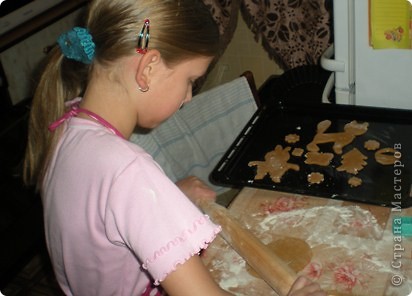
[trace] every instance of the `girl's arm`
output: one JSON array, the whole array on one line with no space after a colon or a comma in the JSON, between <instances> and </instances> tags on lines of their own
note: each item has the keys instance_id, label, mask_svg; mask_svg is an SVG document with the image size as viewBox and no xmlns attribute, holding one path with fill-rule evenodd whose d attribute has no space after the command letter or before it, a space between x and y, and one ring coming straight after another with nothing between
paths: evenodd
<instances>
[{"instance_id":1,"label":"girl's arm","mask_svg":"<svg viewBox=\"0 0 412 296\"><path fill-rule=\"evenodd\" d=\"M168 275L162 283L162 286L168 294L170 296L192 296L194 295L199 296L228 296L232 294L220 288L211 276L209 272L205 267L200 257L198 256L193 256L182 265L178 265L177 269ZM319 285L304 277L299 277L295 282L289 291L288 296L326 296L326 293L321 289Z\"/></svg>"},{"instance_id":2,"label":"girl's arm","mask_svg":"<svg viewBox=\"0 0 412 296\"><path fill-rule=\"evenodd\" d=\"M169 296L194 296L192 295L201 296L224 296L233 295L221 289L213 279L211 275L204 265L200 257L198 256L193 256L182 265L178 265L176 270L169 274L161 284Z\"/></svg>"},{"instance_id":3,"label":"girl's arm","mask_svg":"<svg viewBox=\"0 0 412 296\"><path fill-rule=\"evenodd\" d=\"M179 188L193 203L197 205L199 200L206 200L215 201L216 197L215 191L202 181L198 178L194 176L190 176L176 182L176 184Z\"/></svg>"},{"instance_id":4,"label":"girl's arm","mask_svg":"<svg viewBox=\"0 0 412 296\"><path fill-rule=\"evenodd\" d=\"M224 296L233 295L220 288L211 276L211 275L204 265L200 257L195 255L193 256L183 264L177 266L176 270L169 274L161 284L169 296L194 296L192 295L201 296ZM194 176L190 176L175 183L189 199L195 204L200 200L204 199L214 201L216 198L216 193L202 181L198 178Z\"/></svg>"}]
</instances>

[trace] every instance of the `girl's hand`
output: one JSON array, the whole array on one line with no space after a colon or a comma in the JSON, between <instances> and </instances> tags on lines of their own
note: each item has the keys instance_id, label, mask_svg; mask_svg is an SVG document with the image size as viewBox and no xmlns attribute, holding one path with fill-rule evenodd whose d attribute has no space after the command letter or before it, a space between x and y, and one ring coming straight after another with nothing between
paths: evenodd
<instances>
[{"instance_id":1,"label":"girl's hand","mask_svg":"<svg viewBox=\"0 0 412 296\"><path fill-rule=\"evenodd\" d=\"M197 205L200 200L206 200L215 201L216 197L215 191L213 190L201 180L194 176L190 176L176 182L176 184L180 189L193 203Z\"/></svg>"},{"instance_id":2,"label":"girl's hand","mask_svg":"<svg viewBox=\"0 0 412 296\"><path fill-rule=\"evenodd\" d=\"M292 286L288 294L288 296L325 296L327 295L321 288L318 284L303 276L299 276L296 280Z\"/></svg>"}]
</instances>

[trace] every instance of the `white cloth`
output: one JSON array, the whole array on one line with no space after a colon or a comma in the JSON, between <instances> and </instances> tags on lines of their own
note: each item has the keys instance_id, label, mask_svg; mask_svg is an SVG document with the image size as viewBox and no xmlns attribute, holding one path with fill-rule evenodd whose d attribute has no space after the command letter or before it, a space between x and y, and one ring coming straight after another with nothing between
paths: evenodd
<instances>
[{"instance_id":1,"label":"white cloth","mask_svg":"<svg viewBox=\"0 0 412 296\"><path fill-rule=\"evenodd\" d=\"M213 185L209 180L209 175L220 159L253 115L257 108L252 92L245 77L240 77L232 81L221 85L195 96L192 101L161 125L147 134L141 134L135 133L131 136L130 140L145 149L162 167L167 175L174 181L193 175L197 176L213 188L219 193L225 192L225 188Z\"/></svg>"}]
</instances>

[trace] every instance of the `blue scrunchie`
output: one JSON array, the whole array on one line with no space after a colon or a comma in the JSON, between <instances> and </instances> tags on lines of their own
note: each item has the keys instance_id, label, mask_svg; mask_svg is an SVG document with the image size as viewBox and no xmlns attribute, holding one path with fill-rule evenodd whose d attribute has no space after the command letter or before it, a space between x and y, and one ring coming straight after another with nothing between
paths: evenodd
<instances>
[{"instance_id":1,"label":"blue scrunchie","mask_svg":"<svg viewBox=\"0 0 412 296\"><path fill-rule=\"evenodd\" d=\"M75 60L81 62L85 64L89 64L93 61L95 53L95 45L92 39L92 37L87 29L79 27L75 27L67 32L60 35L57 41L59 45L64 56L69 59Z\"/></svg>"}]
</instances>

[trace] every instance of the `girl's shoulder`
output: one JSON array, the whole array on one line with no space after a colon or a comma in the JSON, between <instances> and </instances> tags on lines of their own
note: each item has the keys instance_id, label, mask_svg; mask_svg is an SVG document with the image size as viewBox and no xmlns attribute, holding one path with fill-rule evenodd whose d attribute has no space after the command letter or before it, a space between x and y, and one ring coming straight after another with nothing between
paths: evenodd
<instances>
[{"instance_id":1,"label":"girl's shoulder","mask_svg":"<svg viewBox=\"0 0 412 296\"><path fill-rule=\"evenodd\" d=\"M77 120L77 118L73 118L60 143L59 154L73 155L80 161L87 163L94 167L97 167L103 170L121 170L125 167L136 161L149 164L154 162L152 157L141 147L129 141L119 137L99 125L87 120Z\"/></svg>"}]
</instances>

